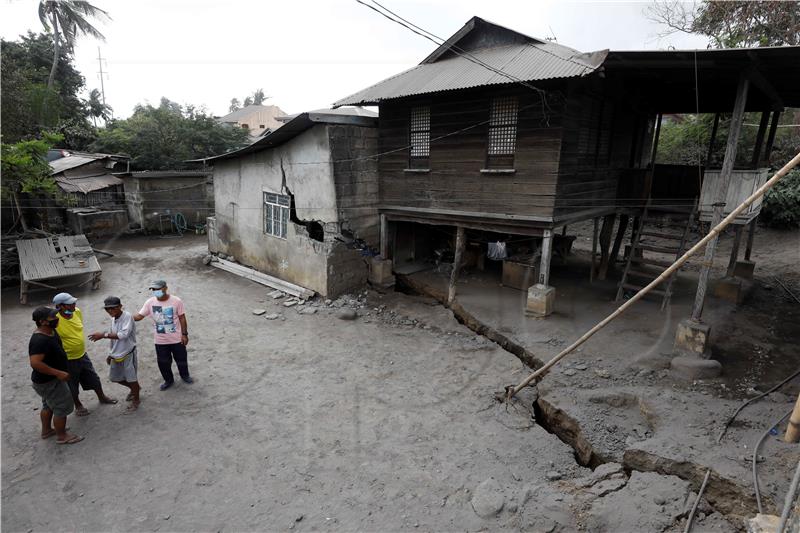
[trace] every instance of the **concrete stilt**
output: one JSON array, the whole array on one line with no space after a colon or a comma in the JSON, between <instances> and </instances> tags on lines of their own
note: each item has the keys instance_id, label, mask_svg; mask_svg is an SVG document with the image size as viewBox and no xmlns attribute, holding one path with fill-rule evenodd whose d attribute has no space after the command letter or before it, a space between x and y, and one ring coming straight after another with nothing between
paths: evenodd
<instances>
[{"instance_id":1,"label":"concrete stilt","mask_svg":"<svg viewBox=\"0 0 800 533\"><path fill-rule=\"evenodd\" d=\"M554 308L555 298L555 288L549 286L549 281L550 265L552 253L552 230L546 229L543 234L543 241L541 253L540 273L538 283L528 289L525 314L528 316L541 317L545 317L553 313Z\"/></svg>"}]
</instances>

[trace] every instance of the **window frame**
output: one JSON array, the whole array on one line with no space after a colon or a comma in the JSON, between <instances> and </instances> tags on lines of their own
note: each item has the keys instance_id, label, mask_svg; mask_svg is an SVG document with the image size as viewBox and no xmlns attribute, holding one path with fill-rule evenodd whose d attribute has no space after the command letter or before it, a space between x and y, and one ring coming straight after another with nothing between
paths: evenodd
<instances>
[{"instance_id":1,"label":"window frame","mask_svg":"<svg viewBox=\"0 0 800 533\"><path fill-rule=\"evenodd\" d=\"M516 146L519 122L519 99L517 95L498 95L490 97L488 106L489 116L487 123L487 142L485 162L485 170L513 171L516 157Z\"/></svg>"},{"instance_id":2,"label":"window frame","mask_svg":"<svg viewBox=\"0 0 800 533\"><path fill-rule=\"evenodd\" d=\"M281 239L286 240L288 231L288 223L290 219L290 214L291 198L287 195L283 195L266 191L262 191L262 230L265 235L269 235Z\"/></svg>"},{"instance_id":3,"label":"window frame","mask_svg":"<svg viewBox=\"0 0 800 533\"><path fill-rule=\"evenodd\" d=\"M430 156L431 146L430 142L431 124L431 109L429 104L411 106L409 110L408 135L409 152L408 155L408 171L425 171L430 169ZM419 140L415 140L415 134ZM420 151L415 155L417 150Z\"/></svg>"}]
</instances>

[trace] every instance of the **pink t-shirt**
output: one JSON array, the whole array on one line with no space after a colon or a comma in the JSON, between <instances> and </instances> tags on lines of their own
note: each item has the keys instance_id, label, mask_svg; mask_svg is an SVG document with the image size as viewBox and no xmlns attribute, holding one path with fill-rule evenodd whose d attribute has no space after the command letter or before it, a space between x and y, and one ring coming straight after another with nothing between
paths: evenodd
<instances>
[{"instance_id":1,"label":"pink t-shirt","mask_svg":"<svg viewBox=\"0 0 800 533\"><path fill-rule=\"evenodd\" d=\"M185 314L184 304L181 299L170 294L167 299L163 301L159 301L156 297L149 298L144 304L138 314L145 316L151 316L154 322L155 330L155 344L159 345L172 344L176 344L181 342L181 329L179 317Z\"/></svg>"}]
</instances>

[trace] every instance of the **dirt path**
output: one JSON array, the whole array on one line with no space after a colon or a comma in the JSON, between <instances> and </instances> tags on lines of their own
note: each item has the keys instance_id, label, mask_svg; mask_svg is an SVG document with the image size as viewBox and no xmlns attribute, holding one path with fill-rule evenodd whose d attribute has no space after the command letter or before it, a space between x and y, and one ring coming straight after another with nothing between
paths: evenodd
<instances>
[{"instance_id":1,"label":"dirt path","mask_svg":"<svg viewBox=\"0 0 800 533\"><path fill-rule=\"evenodd\" d=\"M507 508L522 507L526 485L543 482L548 471L574 478L587 470L576 465L569 447L537 426L530 427L529 411L507 410L490 402L494 387L510 375L521 375L522 364L492 344L473 335L440 310L408 299L401 305L428 311L427 318L409 325L389 323L368 315L354 321L338 320L332 307L306 316L266 300L267 289L201 264L203 240L155 241L120 241L111 249L117 256L103 261L104 275L101 291L76 293L90 330L105 323L100 303L106 294L118 294L131 309L144 300L147 279L163 276L186 302L191 333L190 366L197 383L158 392L159 378L147 323L139 325L142 406L135 416L122 416L124 406L100 406L84 392L91 416L68 419L71 430L87 437L83 443L64 448L38 438L38 400L30 386L26 347L32 327L30 309L47 300L33 298L30 307L19 306L15 290L3 291L2 322L2 526L5 531L49 531L63 529L95 531L282 530L478 530L488 525L472 508L472 490L492 476L499 483ZM511 526L524 519L528 527L537 527L542 513L505 513L489 522L491 528ZM89 351L108 392L121 399L124 390L107 382L102 346L92 345ZM283 314L285 320L266 320L251 311L260 307Z\"/></svg>"}]
</instances>

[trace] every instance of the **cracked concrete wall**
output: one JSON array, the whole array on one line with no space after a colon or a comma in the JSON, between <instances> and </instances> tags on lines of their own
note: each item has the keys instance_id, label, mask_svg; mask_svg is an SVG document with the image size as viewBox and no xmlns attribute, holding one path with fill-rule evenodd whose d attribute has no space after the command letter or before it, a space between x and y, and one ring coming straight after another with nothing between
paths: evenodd
<instances>
[{"instance_id":1,"label":"cracked concrete wall","mask_svg":"<svg viewBox=\"0 0 800 533\"><path fill-rule=\"evenodd\" d=\"M234 255L237 261L266 273L311 289L324 296L333 297L361 286L366 282L367 267L358 250L349 249L343 241L342 228L352 231L347 217L351 210L339 206L341 190L334 176L332 157L351 146L366 144L355 140L364 137L345 130L365 128L347 126L333 135L326 124L318 124L279 147L217 162L214 169L214 193L216 209L214 231L209 231L209 251ZM324 231L323 241L311 239L304 225L289 221L286 239L266 234L263 227L263 192L290 195L294 198L296 219L305 222L318 222ZM359 232L370 225L363 222L364 217L358 217L357 227ZM378 234L376 213L374 235ZM367 148L357 148L363 154Z\"/></svg>"}]
</instances>

